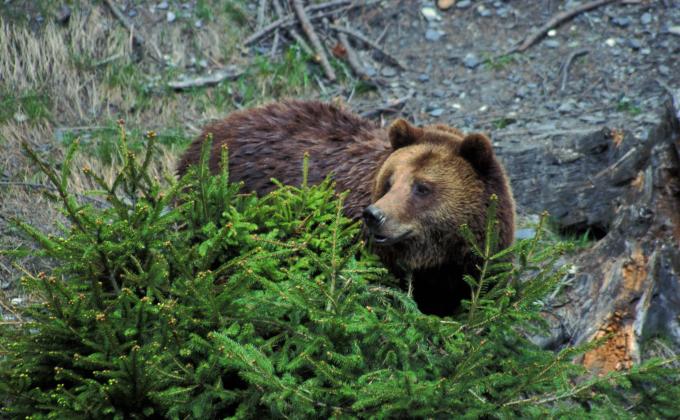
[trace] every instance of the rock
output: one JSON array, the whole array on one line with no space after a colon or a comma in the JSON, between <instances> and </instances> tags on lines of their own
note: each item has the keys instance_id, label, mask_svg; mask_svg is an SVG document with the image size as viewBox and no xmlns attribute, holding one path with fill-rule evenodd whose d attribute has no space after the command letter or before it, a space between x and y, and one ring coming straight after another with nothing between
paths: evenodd
<instances>
[{"instance_id":1,"label":"rock","mask_svg":"<svg viewBox=\"0 0 680 420\"><path fill-rule=\"evenodd\" d=\"M624 28L629 26L632 20L628 17L615 17L610 21L616 26L618 26Z\"/></svg>"},{"instance_id":2,"label":"rock","mask_svg":"<svg viewBox=\"0 0 680 420\"><path fill-rule=\"evenodd\" d=\"M471 6L471 0L460 0L462 1L457 2L456 7L459 9L465 9Z\"/></svg>"},{"instance_id":3,"label":"rock","mask_svg":"<svg viewBox=\"0 0 680 420\"><path fill-rule=\"evenodd\" d=\"M39 14L39 15L35 16L37 17L35 18L37 23L42 23L44 21L44 17L43 16Z\"/></svg>"},{"instance_id":4,"label":"rock","mask_svg":"<svg viewBox=\"0 0 680 420\"><path fill-rule=\"evenodd\" d=\"M430 115L434 117L439 117L444 114L444 109L442 108L435 108L429 112Z\"/></svg>"},{"instance_id":5,"label":"rock","mask_svg":"<svg viewBox=\"0 0 680 420\"><path fill-rule=\"evenodd\" d=\"M555 37L557 35L557 31L554 29L552 29L548 31L547 34L548 37Z\"/></svg>"},{"instance_id":6,"label":"rock","mask_svg":"<svg viewBox=\"0 0 680 420\"><path fill-rule=\"evenodd\" d=\"M531 239L535 237L536 233L535 229L531 228L525 228L521 229L518 229L515 233L515 240Z\"/></svg>"},{"instance_id":7,"label":"rock","mask_svg":"<svg viewBox=\"0 0 680 420\"><path fill-rule=\"evenodd\" d=\"M199 20L196 20L194 26L197 28L202 28L203 24L203 21L201 19L197 19Z\"/></svg>"},{"instance_id":8,"label":"rock","mask_svg":"<svg viewBox=\"0 0 680 420\"><path fill-rule=\"evenodd\" d=\"M549 39L544 42L545 46L549 48L557 48L560 46L560 42L557 40L553 39Z\"/></svg>"},{"instance_id":9,"label":"rock","mask_svg":"<svg viewBox=\"0 0 680 420\"><path fill-rule=\"evenodd\" d=\"M167 22L170 23L174 22L176 19L176 14L173 12L172 11L168 11L166 17Z\"/></svg>"},{"instance_id":10,"label":"rock","mask_svg":"<svg viewBox=\"0 0 680 420\"><path fill-rule=\"evenodd\" d=\"M629 47L634 50L639 50L642 46L642 45L641 41L637 39L632 38L627 41Z\"/></svg>"},{"instance_id":11,"label":"rock","mask_svg":"<svg viewBox=\"0 0 680 420\"><path fill-rule=\"evenodd\" d=\"M438 0L437 3L437 7L442 10L447 10L453 6L456 2L456 0Z\"/></svg>"},{"instance_id":12,"label":"rock","mask_svg":"<svg viewBox=\"0 0 680 420\"><path fill-rule=\"evenodd\" d=\"M381 70L381 74L385 77L393 77L397 75L397 71L395 68L391 67L385 67Z\"/></svg>"},{"instance_id":13,"label":"rock","mask_svg":"<svg viewBox=\"0 0 680 420\"><path fill-rule=\"evenodd\" d=\"M426 82L430 80L430 76L427 74L423 73L423 74L418 75L417 79L421 82Z\"/></svg>"},{"instance_id":14,"label":"rock","mask_svg":"<svg viewBox=\"0 0 680 420\"><path fill-rule=\"evenodd\" d=\"M508 17L510 14L510 9L506 7L500 7L502 8L498 8L496 11L497 16L504 18Z\"/></svg>"},{"instance_id":15,"label":"rock","mask_svg":"<svg viewBox=\"0 0 680 420\"><path fill-rule=\"evenodd\" d=\"M56 14L56 21L60 24L67 24L71 16L72 11L68 5L64 4L60 8Z\"/></svg>"},{"instance_id":16,"label":"rock","mask_svg":"<svg viewBox=\"0 0 680 420\"><path fill-rule=\"evenodd\" d=\"M647 25L651 23L652 19L652 15L650 13L646 12L641 16L640 20L643 25Z\"/></svg>"},{"instance_id":17,"label":"rock","mask_svg":"<svg viewBox=\"0 0 680 420\"><path fill-rule=\"evenodd\" d=\"M157 5L156 8L162 10L167 10L169 6L167 1L163 1Z\"/></svg>"},{"instance_id":18,"label":"rock","mask_svg":"<svg viewBox=\"0 0 680 420\"><path fill-rule=\"evenodd\" d=\"M671 34L680 36L680 26L672 26L668 28L668 32Z\"/></svg>"},{"instance_id":19,"label":"rock","mask_svg":"<svg viewBox=\"0 0 680 420\"><path fill-rule=\"evenodd\" d=\"M663 76L669 76L670 72L670 70L668 66L661 64L663 65L659 65L658 70L659 74L660 74Z\"/></svg>"},{"instance_id":20,"label":"rock","mask_svg":"<svg viewBox=\"0 0 680 420\"><path fill-rule=\"evenodd\" d=\"M476 10L480 17L488 17L492 15L492 12L483 5L479 5Z\"/></svg>"},{"instance_id":21,"label":"rock","mask_svg":"<svg viewBox=\"0 0 680 420\"><path fill-rule=\"evenodd\" d=\"M127 14L128 14L128 17L133 17L137 16L138 13L137 13L136 9L130 9Z\"/></svg>"},{"instance_id":22,"label":"rock","mask_svg":"<svg viewBox=\"0 0 680 420\"><path fill-rule=\"evenodd\" d=\"M427 20L432 22L441 20L441 17L435 8L431 7L424 7L421 9L421 13Z\"/></svg>"},{"instance_id":23,"label":"rock","mask_svg":"<svg viewBox=\"0 0 680 420\"><path fill-rule=\"evenodd\" d=\"M28 120L28 117L23 113L19 111L13 115L15 121L19 123L22 123Z\"/></svg>"},{"instance_id":24,"label":"rock","mask_svg":"<svg viewBox=\"0 0 680 420\"><path fill-rule=\"evenodd\" d=\"M606 45L610 47L614 47L616 44L616 39L614 38L608 38L605 42Z\"/></svg>"},{"instance_id":25,"label":"rock","mask_svg":"<svg viewBox=\"0 0 680 420\"><path fill-rule=\"evenodd\" d=\"M428 28L425 34L425 38L429 41L437 42L445 33L443 31L436 29Z\"/></svg>"},{"instance_id":26,"label":"rock","mask_svg":"<svg viewBox=\"0 0 680 420\"><path fill-rule=\"evenodd\" d=\"M480 63L479 59L477 57L474 53L469 53L463 58L463 63L467 68L472 69L476 68Z\"/></svg>"}]
</instances>

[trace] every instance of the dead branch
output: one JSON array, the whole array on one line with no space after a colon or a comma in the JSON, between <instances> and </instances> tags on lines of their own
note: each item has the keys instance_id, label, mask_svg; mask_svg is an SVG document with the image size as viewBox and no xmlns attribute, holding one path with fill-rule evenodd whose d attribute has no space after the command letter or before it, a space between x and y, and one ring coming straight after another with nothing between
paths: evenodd
<instances>
[{"instance_id":1,"label":"dead branch","mask_svg":"<svg viewBox=\"0 0 680 420\"><path fill-rule=\"evenodd\" d=\"M228 67L216 70L211 74L202 76L192 79L178 80L170 81L167 85L173 89L177 90L181 90L195 87L199 87L217 84L225 80L230 79L230 80L235 79L242 75L244 71L234 66L228 66Z\"/></svg>"},{"instance_id":2,"label":"dead branch","mask_svg":"<svg viewBox=\"0 0 680 420\"><path fill-rule=\"evenodd\" d=\"M311 56L315 55L312 50L304 39L294 27L288 27L288 33L293 39L307 55ZM280 2L280 0L274 0L273 2L276 12L279 17L286 15Z\"/></svg>"},{"instance_id":3,"label":"dead branch","mask_svg":"<svg viewBox=\"0 0 680 420\"><path fill-rule=\"evenodd\" d=\"M136 45L147 50L148 50L151 46L154 54L150 54L151 58L162 62L163 56L159 48L155 43L146 41L139 33L139 31L135 31L134 23L133 25L113 2L113 0L104 0L105 3L109 8L113 14L130 33L134 45Z\"/></svg>"},{"instance_id":4,"label":"dead branch","mask_svg":"<svg viewBox=\"0 0 680 420\"><path fill-rule=\"evenodd\" d=\"M292 0L292 5L303 29L312 45L316 53L316 59L321 65L325 73L328 80L332 81L336 80L335 72L327 58L324 47L314 29L304 8L301 0Z\"/></svg>"},{"instance_id":5,"label":"dead branch","mask_svg":"<svg viewBox=\"0 0 680 420\"><path fill-rule=\"evenodd\" d=\"M268 35L278 28L285 28L297 24L294 14L287 14L284 16L279 16L279 19L271 23L253 34L244 40L244 45L249 45ZM338 0L307 7L306 12L314 12L337 7L346 6L339 9L317 15L310 16L310 20L315 20L323 17L332 15L339 12L348 10L359 6L361 2L352 4L351 0Z\"/></svg>"},{"instance_id":6,"label":"dead branch","mask_svg":"<svg viewBox=\"0 0 680 420\"><path fill-rule=\"evenodd\" d=\"M257 12L257 21L256 25L257 29L261 29L263 27L265 18L265 12L267 4L267 0L259 0L259 2Z\"/></svg>"},{"instance_id":7,"label":"dead branch","mask_svg":"<svg viewBox=\"0 0 680 420\"><path fill-rule=\"evenodd\" d=\"M413 95L414 92L411 90L403 97L399 98L389 101L385 104L376 108L363 112L360 115L365 118L373 118L379 116L384 113L395 113L400 111L400 110Z\"/></svg>"},{"instance_id":8,"label":"dead branch","mask_svg":"<svg viewBox=\"0 0 680 420\"><path fill-rule=\"evenodd\" d=\"M358 56L350 44L346 34L341 32L342 33L338 33L338 37L339 41L345 50L346 54L347 61L349 65L352 69L358 78L365 80L370 79L365 71L363 66L360 62Z\"/></svg>"},{"instance_id":9,"label":"dead branch","mask_svg":"<svg viewBox=\"0 0 680 420\"><path fill-rule=\"evenodd\" d=\"M621 1L619 0L595 0L566 11L556 14L547 22L532 34L528 36L517 46L508 51L506 54L509 54L517 52L523 52L532 46L546 35L548 31L558 26L580 14L610 3Z\"/></svg>"},{"instance_id":10,"label":"dead branch","mask_svg":"<svg viewBox=\"0 0 680 420\"><path fill-rule=\"evenodd\" d=\"M104 0L105 3L114 15L131 34L135 43L140 46L145 46L145 39L138 33L134 31L134 26L125 16L115 4L114 4L112 0Z\"/></svg>"},{"instance_id":11,"label":"dead branch","mask_svg":"<svg viewBox=\"0 0 680 420\"><path fill-rule=\"evenodd\" d=\"M363 42L383 55L388 62L393 65L403 70L406 67L397 60L397 59L388 53L380 46L376 43L369 39L364 35L360 32L352 29L337 25L329 25L329 28L338 32L347 34L362 42Z\"/></svg>"},{"instance_id":12,"label":"dead branch","mask_svg":"<svg viewBox=\"0 0 680 420\"><path fill-rule=\"evenodd\" d=\"M560 89L560 91L564 91L568 82L569 69L574 59L579 56L584 55L589 53L590 51L586 49L581 49L573 52L569 55L562 67L562 79Z\"/></svg>"}]
</instances>

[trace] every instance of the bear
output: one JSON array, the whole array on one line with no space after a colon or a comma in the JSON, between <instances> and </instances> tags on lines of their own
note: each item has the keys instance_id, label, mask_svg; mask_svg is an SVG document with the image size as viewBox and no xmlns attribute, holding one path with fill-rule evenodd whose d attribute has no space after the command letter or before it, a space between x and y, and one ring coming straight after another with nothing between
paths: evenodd
<instances>
[{"instance_id":1,"label":"bear","mask_svg":"<svg viewBox=\"0 0 680 420\"><path fill-rule=\"evenodd\" d=\"M489 138L479 133L465 135L458 129L441 124L418 127L401 118L384 128L339 106L318 101L284 100L250 109L235 111L223 119L207 125L182 156L176 169L180 176L199 161L201 148L206 136L211 135L213 140L209 163L212 172L218 173L222 145L229 147L230 180L243 182L246 191L264 194L276 188L270 179L274 178L286 184L298 185L302 183L302 153L309 153L309 184L319 183L331 172L338 191L347 191L344 213L354 219L363 219L368 244L390 271L408 288L422 313L442 316L453 315L461 300L470 297L470 288L463 279L464 274L478 276L479 261L460 232L461 224L467 224L478 243L483 243L488 205L493 194L497 197L497 214L500 249L511 245L514 235L515 205L507 174L494 152Z\"/></svg>"}]
</instances>

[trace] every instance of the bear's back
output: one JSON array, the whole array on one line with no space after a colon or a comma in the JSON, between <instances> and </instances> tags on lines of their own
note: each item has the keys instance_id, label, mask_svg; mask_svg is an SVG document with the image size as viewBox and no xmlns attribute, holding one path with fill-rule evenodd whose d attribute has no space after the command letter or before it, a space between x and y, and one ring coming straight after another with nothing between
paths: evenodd
<instances>
[{"instance_id":1,"label":"bear's back","mask_svg":"<svg viewBox=\"0 0 680 420\"><path fill-rule=\"evenodd\" d=\"M345 206L349 216L358 217L363 207L369 203L374 172L389 153L389 144L383 131L373 123L341 108L323 102L290 100L271 103L264 106L232 113L225 118L206 126L199 137L189 146L178 166L178 173L182 176L191 165L199 162L201 146L206 136L212 135L213 143L210 159L210 167L213 174L218 172L222 146L229 146L230 181L243 182L245 191L263 194L274 189L273 178L290 185L300 185L302 181L302 165L304 153L309 153L309 182L313 184L320 183L330 172L334 173L338 191L351 190Z\"/></svg>"}]
</instances>

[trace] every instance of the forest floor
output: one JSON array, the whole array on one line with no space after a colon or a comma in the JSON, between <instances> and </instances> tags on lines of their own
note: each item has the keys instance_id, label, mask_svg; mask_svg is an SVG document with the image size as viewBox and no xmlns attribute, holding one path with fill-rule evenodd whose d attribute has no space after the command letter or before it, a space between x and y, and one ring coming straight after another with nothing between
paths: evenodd
<instances>
[{"instance_id":1,"label":"forest floor","mask_svg":"<svg viewBox=\"0 0 680 420\"><path fill-rule=\"evenodd\" d=\"M117 120L122 119L133 147L141 147L145 130L155 130L165 153L154 169L158 174L171 172L176 158L204 123L236 109L283 97L309 97L340 101L359 112L368 112L396 102L394 112L370 113L384 124L401 115L418 124L437 122L451 124L464 130L490 133L497 150L522 148L537 141L552 144L606 127L625 129L642 138L658 120L658 114L670 88L680 87L680 0L615 1L568 19L524 52L505 54L553 16L588 1L527 1L459 0L448 10L438 10L432 1L390 0L351 11L346 21L403 63L403 69L393 67L377 54L359 43L357 51L376 88L355 78L340 57L331 59L340 74L338 83L324 82L323 71L298 49L283 43L275 50L269 37L247 48L242 41L257 30L257 2L205 0L169 1L116 0L111 2L3 0L0 7L0 249L14 249L27 245L9 221L16 216L48 232L57 230L59 216L55 206L41 194L45 180L25 158L20 145L26 141L46 159L60 165L65 147L78 138L82 147L75 164L110 173L118 161L112 150L119 133ZM16 260L0 255L0 288L8 299L21 299L15 287L23 267L35 271L47 263L29 258ZM215 86L178 91L167 86L172 81L195 77L223 68L235 68L240 75ZM132 34L112 13L107 3L113 3L134 26ZM80 192L92 187L76 172L71 176L73 188ZM144 37L143 47L133 47L135 34Z\"/></svg>"}]
</instances>

